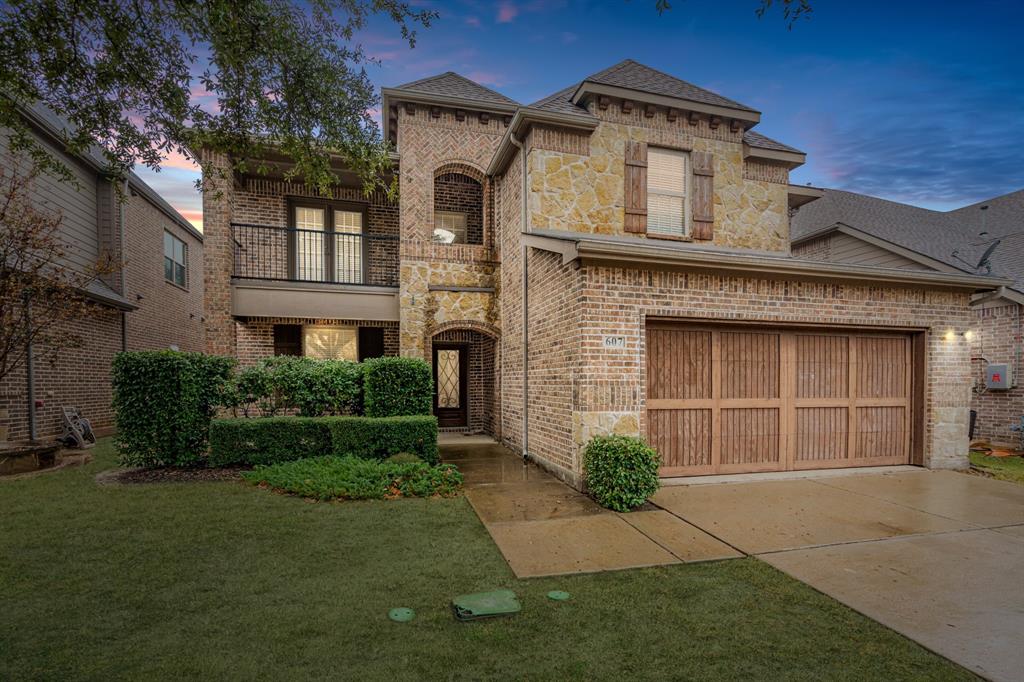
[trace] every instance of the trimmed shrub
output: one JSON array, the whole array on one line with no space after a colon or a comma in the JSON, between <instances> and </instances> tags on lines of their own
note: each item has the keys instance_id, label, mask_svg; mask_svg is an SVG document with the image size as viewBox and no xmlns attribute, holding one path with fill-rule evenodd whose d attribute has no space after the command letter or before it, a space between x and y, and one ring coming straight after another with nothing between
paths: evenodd
<instances>
[{"instance_id":1,"label":"trimmed shrub","mask_svg":"<svg viewBox=\"0 0 1024 682\"><path fill-rule=\"evenodd\" d=\"M264 360L260 365L267 373L274 400L273 413L282 408L295 408L303 416L313 417L328 414L348 414L361 412L362 377L363 369L360 364L342 360L317 360L305 357L279 356Z\"/></svg>"},{"instance_id":2,"label":"trimmed shrub","mask_svg":"<svg viewBox=\"0 0 1024 682\"><path fill-rule=\"evenodd\" d=\"M324 417L295 417L239 418L215 420L210 429L210 444L209 465L214 466L253 464L268 464L331 454L338 456L352 455L366 459L383 459L401 452L411 453L427 463L436 463L438 459L436 418L431 416L374 418L351 416L328 416Z\"/></svg>"},{"instance_id":3,"label":"trimmed shrub","mask_svg":"<svg viewBox=\"0 0 1024 682\"><path fill-rule=\"evenodd\" d=\"M380 499L402 497L424 497L455 494L461 486L463 478L456 468L450 465L431 466L425 463L396 463L349 457L326 456L267 466L260 466L242 475L247 481L276 490L319 500L344 499Z\"/></svg>"},{"instance_id":4,"label":"trimmed shrub","mask_svg":"<svg viewBox=\"0 0 1024 682\"><path fill-rule=\"evenodd\" d=\"M658 472L660 460L657 452L637 437L614 435L595 437L588 442L584 455L587 488L596 501L603 506L616 511L625 512L641 505L658 490L660 483Z\"/></svg>"},{"instance_id":5,"label":"trimmed shrub","mask_svg":"<svg viewBox=\"0 0 1024 682\"><path fill-rule=\"evenodd\" d=\"M365 414L369 417L385 417L419 415L428 415L432 414L433 398L433 379L431 365L421 359L398 357L382 357L363 361L364 377L363 381Z\"/></svg>"},{"instance_id":6,"label":"trimmed shrub","mask_svg":"<svg viewBox=\"0 0 1024 682\"><path fill-rule=\"evenodd\" d=\"M130 466L191 466L200 463L206 451L209 426L216 409L224 400L235 361L231 358L167 350L122 352L116 355L113 364L113 404L118 432L116 438L122 464Z\"/></svg>"},{"instance_id":7,"label":"trimmed shrub","mask_svg":"<svg viewBox=\"0 0 1024 682\"><path fill-rule=\"evenodd\" d=\"M383 459L400 452L413 453L427 463L435 463L439 461L437 442L437 419L432 416L372 417L336 417L329 420L333 453L338 456L353 455L371 459Z\"/></svg>"},{"instance_id":8,"label":"trimmed shrub","mask_svg":"<svg viewBox=\"0 0 1024 682\"><path fill-rule=\"evenodd\" d=\"M304 458L327 455L332 452L330 430L324 418L276 417L256 418L215 419L210 427L210 448L208 464L213 467L240 465L270 464Z\"/></svg>"}]
</instances>

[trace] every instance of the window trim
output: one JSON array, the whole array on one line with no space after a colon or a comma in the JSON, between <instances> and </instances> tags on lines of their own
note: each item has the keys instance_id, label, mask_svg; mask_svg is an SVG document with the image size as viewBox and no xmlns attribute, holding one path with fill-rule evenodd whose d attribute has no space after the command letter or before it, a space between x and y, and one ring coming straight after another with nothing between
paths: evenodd
<instances>
[{"instance_id":1,"label":"window trim","mask_svg":"<svg viewBox=\"0 0 1024 682\"><path fill-rule=\"evenodd\" d=\"M659 145L648 147L647 157L648 161L648 176L646 206L647 210L647 225L646 234L647 238L689 242L693 241L692 233L691 202L693 179L692 162L690 157L691 149ZM684 189L680 191L652 191L650 184L650 155L659 151L673 152L684 156L684 171L683 175ZM651 219L650 198L652 194L663 196L673 196L683 198L683 224L682 234L659 233L651 230Z\"/></svg>"},{"instance_id":2,"label":"window trim","mask_svg":"<svg viewBox=\"0 0 1024 682\"><path fill-rule=\"evenodd\" d=\"M359 362L359 325L332 324L301 324L300 349L302 357L311 357L307 352L307 345L306 338L307 330L314 329L343 329L352 330L354 339L355 349L355 359L341 358L340 359L355 362ZM332 359L338 359L340 358L329 358Z\"/></svg>"},{"instance_id":3,"label":"window trim","mask_svg":"<svg viewBox=\"0 0 1024 682\"><path fill-rule=\"evenodd\" d=\"M183 263L178 263L174 259L172 249L172 255L170 259L173 264L181 265L183 270L184 282L180 284L173 279L168 279L166 275L166 267L164 271L164 282L189 292L190 279L189 274L189 244L169 230L165 229L163 231L164 235L169 236L175 241L180 242L183 248ZM164 260L169 259L165 252L163 255Z\"/></svg>"},{"instance_id":4,"label":"window trim","mask_svg":"<svg viewBox=\"0 0 1024 682\"><path fill-rule=\"evenodd\" d=\"M444 210L439 210L435 209L434 214L434 219L432 229L432 243L439 244L444 246L463 245L469 245L468 238L469 238L468 227L469 217L468 213L464 211ZM449 243L434 241L433 238L434 231L438 229L437 224L439 215L456 216L461 216L463 224L462 228L463 232L464 241L460 242L456 241Z\"/></svg>"},{"instance_id":5,"label":"window trim","mask_svg":"<svg viewBox=\"0 0 1024 682\"><path fill-rule=\"evenodd\" d=\"M320 209L324 211L324 234L335 234L334 210L362 213L361 263L363 279L367 280L368 256L369 214L369 203L352 201L296 196L287 196L286 201L288 236L288 278L293 281L315 281L313 280L298 280L297 245L296 208L305 208ZM336 279L335 239L326 239L324 254L324 279L315 282L337 284Z\"/></svg>"}]
</instances>

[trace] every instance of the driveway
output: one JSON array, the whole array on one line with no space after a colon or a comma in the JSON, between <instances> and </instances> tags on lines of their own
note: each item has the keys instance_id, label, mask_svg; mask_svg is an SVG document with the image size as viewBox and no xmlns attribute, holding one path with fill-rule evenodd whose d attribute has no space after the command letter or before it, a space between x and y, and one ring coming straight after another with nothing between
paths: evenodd
<instances>
[{"instance_id":1,"label":"driveway","mask_svg":"<svg viewBox=\"0 0 1024 682\"><path fill-rule=\"evenodd\" d=\"M1019 641L1024 628L1024 590L1020 589L1024 559L1024 486L952 472L916 471L738 483L695 484L663 488L653 499L658 506L744 554L754 554L766 562L981 675L995 680L1019 680L1024 666L1024 650Z\"/></svg>"}]
</instances>

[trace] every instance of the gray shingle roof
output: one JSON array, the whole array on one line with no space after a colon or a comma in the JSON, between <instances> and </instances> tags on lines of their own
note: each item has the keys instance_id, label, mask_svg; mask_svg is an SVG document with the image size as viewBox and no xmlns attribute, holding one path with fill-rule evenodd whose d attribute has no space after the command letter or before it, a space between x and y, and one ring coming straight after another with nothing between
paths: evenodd
<instances>
[{"instance_id":1,"label":"gray shingle roof","mask_svg":"<svg viewBox=\"0 0 1024 682\"><path fill-rule=\"evenodd\" d=\"M748 130L744 134L743 140L748 146L764 149L802 154L805 154L802 151L779 142L752 130Z\"/></svg>"},{"instance_id":2,"label":"gray shingle roof","mask_svg":"<svg viewBox=\"0 0 1024 682\"><path fill-rule=\"evenodd\" d=\"M479 84L457 73L450 71L444 73L397 86L394 90L404 90L426 94L453 97L515 107L517 102L493 90Z\"/></svg>"},{"instance_id":3,"label":"gray shingle roof","mask_svg":"<svg viewBox=\"0 0 1024 682\"><path fill-rule=\"evenodd\" d=\"M989 205L984 217L986 230L992 238L1024 230L1024 189L949 212L940 212L846 191L826 189L823 197L800 208L791 221L792 239L797 239L840 223L964 271L973 272L971 266L952 257L956 249L962 259L972 264L977 262L988 245L979 235L982 230L982 205ZM1014 289L1024 292L1024 237L1014 237L1003 242L991 256L993 274L1015 279Z\"/></svg>"},{"instance_id":4,"label":"gray shingle roof","mask_svg":"<svg viewBox=\"0 0 1024 682\"><path fill-rule=\"evenodd\" d=\"M548 96L531 104L528 107L559 113L584 116L592 116L586 109L573 103L570 99L580 84L575 84Z\"/></svg>"},{"instance_id":5,"label":"gray shingle roof","mask_svg":"<svg viewBox=\"0 0 1024 682\"><path fill-rule=\"evenodd\" d=\"M619 87L686 100L758 113L757 110L637 62L628 59L584 79L591 82Z\"/></svg>"}]
</instances>

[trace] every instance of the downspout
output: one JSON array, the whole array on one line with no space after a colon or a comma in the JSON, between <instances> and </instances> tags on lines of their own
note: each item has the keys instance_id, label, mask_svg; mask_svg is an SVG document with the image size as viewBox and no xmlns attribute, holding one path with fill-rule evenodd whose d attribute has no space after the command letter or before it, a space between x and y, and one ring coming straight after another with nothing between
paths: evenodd
<instances>
[{"instance_id":1,"label":"downspout","mask_svg":"<svg viewBox=\"0 0 1024 682\"><path fill-rule=\"evenodd\" d=\"M119 203L119 242L119 268L120 294L127 300L126 277L125 271L126 261L126 220L127 214L125 205L130 195L130 189L127 177L124 182L124 195ZM128 351L128 311L121 311L121 352Z\"/></svg>"},{"instance_id":2,"label":"downspout","mask_svg":"<svg viewBox=\"0 0 1024 682\"><path fill-rule=\"evenodd\" d=\"M33 346L31 338L31 293L26 290L24 294L24 313L26 330L26 371L27 393L27 407L29 434L29 441L35 444L37 437L34 374Z\"/></svg>"},{"instance_id":3,"label":"downspout","mask_svg":"<svg viewBox=\"0 0 1024 682\"><path fill-rule=\"evenodd\" d=\"M528 248L524 242L521 247L522 295L522 325L523 379L522 402L522 456L525 462L529 457L529 431L528 427L529 413L528 397L529 385L529 336L528 332L529 320L528 271ZM515 134L510 132L510 141L519 150L521 158L521 219L524 232L529 232L529 226L527 194L527 159L525 145L516 138Z\"/></svg>"}]
</instances>

